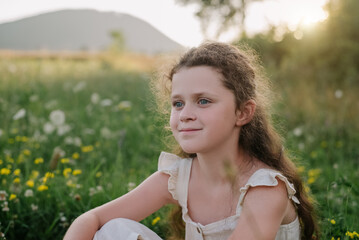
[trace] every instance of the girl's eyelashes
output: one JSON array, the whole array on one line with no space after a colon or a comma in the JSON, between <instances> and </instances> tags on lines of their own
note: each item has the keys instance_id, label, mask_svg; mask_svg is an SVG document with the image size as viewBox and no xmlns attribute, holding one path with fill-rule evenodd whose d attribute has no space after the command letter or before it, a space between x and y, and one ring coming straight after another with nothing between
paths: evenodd
<instances>
[{"instance_id":1,"label":"girl's eyelashes","mask_svg":"<svg viewBox=\"0 0 359 240\"><path fill-rule=\"evenodd\" d=\"M182 106L184 105L183 102L179 101L175 101L172 103L173 107L178 108L184 107Z\"/></svg>"},{"instance_id":2,"label":"girl's eyelashes","mask_svg":"<svg viewBox=\"0 0 359 240\"><path fill-rule=\"evenodd\" d=\"M211 102L207 99L202 99L204 98L198 100L198 102L199 105L205 105L210 103Z\"/></svg>"}]
</instances>

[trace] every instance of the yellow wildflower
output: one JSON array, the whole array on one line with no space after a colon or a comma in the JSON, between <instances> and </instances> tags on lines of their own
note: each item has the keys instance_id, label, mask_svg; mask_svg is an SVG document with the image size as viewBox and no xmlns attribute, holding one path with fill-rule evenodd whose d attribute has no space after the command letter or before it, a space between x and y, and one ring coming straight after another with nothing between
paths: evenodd
<instances>
[{"instance_id":1,"label":"yellow wildflower","mask_svg":"<svg viewBox=\"0 0 359 240\"><path fill-rule=\"evenodd\" d=\"M72 154L72 158L75 159L79 159L80 156L79 153L76 152Z\"/></svg>"},{"instance_id":2,"label":"yellow wildflower","mask_svg":"<svg viewBox=\"0 0 359 240\"><path fill-rule=\"evenodd\" d=\"M307 183L310 184L311 184L315 182L316 178L312 177L310 177L309 179L308 177Z\"/></svg>"},{"instance_id":3,"label":"yellow wildflower","mask_svg":"<svg viewBox=\"0 0 359 240\"><path fill-rule=\"evenodd\" d=\"M75 169L75 171L74 169L72 173L74 176L79 175L82 173L82 170L78 169Z\"/></svg>"},{"instance_id":4,"label":"yellow wildflower","mask_svg":"<svg viewBox=\"0 0 359 240\"><path fill-rule=\"evenodd\" d=\"M16 199L17 195L16 197L16 194L11 194L9 198L10 201Z\"/></svg>"},{"instance_id":5,"label":"yellow wildflower","mask_svg":"<svg viewBox=\"0 0 359 240\"><path fill-rule=\"evenodd\" d=\"M76 187L76 184L71 181L73 180L68 180L66 183L67 186L74 188Z\"/></svg>"},{"instance_id":6,"label":"yellow wildflower","mask_svg":"<svg viewBox=\"0 0 359 240\"><path fill-rule=\"evenodd\" d=\"M45 191L48 190L48 186L44 185L41 185L36 189L41 192L41 191Z\"/></svg>"},{"instance_id":7,"label":"yellow wildflower","mask_svg":"<svg viewBox=\"0 0 359 240\"><path fill-rule=\"evenodd\" d=\"M35 164L40 164L44 162L43 158L36 158L34 161Z\"/></svg>"},{"instance_id":8,"label":"yellow wildflower","mask_svg":"<svg viewBox=\"0 0 359 240\"><path fill-rule=\"evenodd\" d=\"M62 164L65 164L70 162L69 158L63 158L60 160Z\"/></svg>"},{"instance_id":9,"label":"yellow wildflower","mask_svg":"<svg viewBox=\"0 0 359 240\"><path fill-rule=\"evenodd\" d=\"M87 145L89 146L85 146L81 147L82 152L86 153L89 152L93 151L93 149L94 149L92 145Z\"/></svg>"},{"instance_id":10,"label":"yellow wildflower","mask_svg":"<svg viewBox=\"0 0 359 240\"><path fill-rule=\"evenodd\" d=\"M22 153L26 156L30 156L31 152L30 150L26 149L24 149Z\"/></svg>"},{"instance_id":11,"label":"yellow wildflower","mask_svg":"<svg viewBox=\"0 0 359 240\"><path fill-rule=\"evenodd\" d=\"M156 217L156 218L152 220L152 225L154 225L158 223L158 220L159 222L161 218L160 217Z\"/></svg>"},{"instance_id":12,"label":"yellow wildflower","mask_svg":"<svg viewBox=\"0 0 359 240\"><path fill-rule=\"evenodd\" d=\"M321 169L317 169L319 168L315 169L310 169L308 172L308 176L311 177L318 177L320 174L321 173Z\"/></svg>"},{"instance_id":13,"label":"yellow wildflower","mask_svg":"<svg viewBox=\"0 0 359 240\"><path fill-rule=\"evenodd\" d=\"M21 170L19 169L15 169L17 170L14 170L13 174L16 176L19 176L21 172Z\"/></svg>"},{"instance_id":14,"label":"yellow wildflower","mask_svg":"<svg viewBox=\"0 0 359 240\"><path fill-rule=\"evenodd\" d=\"M67 178L72 171L72 169L70 168L65 168L63 171L64 178L65 176Z\"/></svg>"},{"instance_id":15,"label":"yellow wildflower","mask_svg":"<svg viewBox=\"0 0 359 240\"><path fill-rule=\"evenodd\" d=\"M298 172L301 173L303 173L305 171L305 167L303 166L299 166L298 168Z\"/></svg>"},{"instance_id":16,"label":"yellow wildflower","mask_svg":"<svg viewBox=\"0 0 359 240\"><path fill-rule=\"evenodd\" d=\"M330 223L334 225L335 223L336 225L336 222L333 218L332 220L331 218Z\"/></svg>"},{"instance_id":17,"label":"yellow wildflower","mask_svg":"<svg viewBox=\"0 0 359 240\"><path fill-rule=\"evenodd\" d=\"M32 188L33 186L34 188L34 181L32 180L28 180L26 183L27 186Z\"/></svg>"},{"instance_id":18,"label":"yellow wildflower","mask_svg":"<svg viewBox=\"0 0 359 240\"><path fill-rule=\"evenodd\" d=\"M3 163L3 160L0 159L0 165L4 164Z\"/></svg>"},{"instance_id":19,"label":"yellow wildflower","mask_svg":"<svg viewBox=\"0 0 359 240\"><path fill-rule=\"evenodd\" d=\"M15 141L20 142L21 140L21 136L16 136L15 139Z\"/></svg>"},{"instance_id":20,"label":"yellow wildflower","mask_svg":"<svg viewBox=\"0 0 359 240\"><path fill-rule=\"evenodd\" d=\"M39 171L35 170L32 170L30 178L32 179L36 179L39 175Z\"/></svg>"},{"instance_id":21,"label":"yellow wildflower","mask_svg":"<svg viewBox=\"0 0 359 240\"><path fill-rule=\"evenodd\" d=\"M20 183L20 178L15 178L13 181L13 183L17 183L15 184Z\"/></svg>"},{"instance_id":22,"label":"yellow wildflower","mask_svg":"<svg viewBox=\"0 0 359 240\"><path fill-rule=\"evenodd\" d=\"M22 136L21 139L22 142L28 142L28 137L24 136Z\"/></svg>"},{"instance_id":23,"label":"yellow wildflower","mask_svg":"<svg viewBox=\"0 0 359 240\"><path fill-rule=\"evenodd\" d=\"M98 172L97 172L95 176L97 177L95 178L98 178L102 176L102 172L100 171Z\"/></svg>"},{"instance_id":24,"label":"yellow wildflower","mask_svg":"<svg viewBox=\"0 0 359 240\"><path fill-rule=\"evenodd\" d=\"M7 168L3 168L0 170L0 174L3 175L9 175L11 172L11 170Z\"/></svg>"},{"instance_id":25,"label":"yellow wildflower","mask_svg":"<svg viewBox=\"0 0 359 240\"><path fill-rule=\"evenodd\" d=\"M50 172L46 172L45 177L48 178L54 178L54 173Z\"/></svg>"}]
</instances>

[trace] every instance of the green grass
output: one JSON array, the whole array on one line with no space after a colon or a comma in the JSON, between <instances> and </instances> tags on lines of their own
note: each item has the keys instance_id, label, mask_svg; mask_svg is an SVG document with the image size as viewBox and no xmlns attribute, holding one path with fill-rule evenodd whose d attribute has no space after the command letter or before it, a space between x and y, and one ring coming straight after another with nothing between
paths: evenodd
<instances>
[{"instance_id":1,"label":"green grass","mask_svg":"<svg viewBox=\"0 0 359 240\"><path fill-rule=\"evenodd\" d=\"M126 70L116 67L104 58L96 57L87 58L35 57L5 57L0 60L0 191L6 191L5 201L0 198L0 230L7 239L61 239L72 220L85 211L126 193L131 185L136 185L156 170L159 153L165 149L161 136L163 131L156 120L152 98L148 84L151 76L147 73ZM296 108L278 105L279 113L276 117L282 124L287 150L295 157L310 190L317 202L322 230L323 239L350 239L346 232L359 231L359 168L358 131L350 125L326 125L319 122L290 120L303 118ZM167 230L165 217L166 209L149 217L144 223L164 236ZM52 131L45 131L44 126L51 124L50 115L54 110L61 110L65 115L65 122ZM17 120L12 119L21 108L27 113ZM284 99L284 103L299 102L292 99ZM162 219L152 226L152 220L158 217ZM45 186L49 189L41 191L38 186ZM57 129L64 129L65 133L59 134ZM287 98L296 97L286 93ZM324 111L318 115L326 115Z\"/></svg>"}]
</instances>

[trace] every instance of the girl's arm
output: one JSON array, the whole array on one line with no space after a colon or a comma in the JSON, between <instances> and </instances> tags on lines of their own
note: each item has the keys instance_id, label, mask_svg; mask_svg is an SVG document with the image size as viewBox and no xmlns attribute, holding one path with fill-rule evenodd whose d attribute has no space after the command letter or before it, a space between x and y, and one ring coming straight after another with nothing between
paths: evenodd
<instances>
[{"instance_id":1,"label":"girl's arm","mask_svg":"<svg viewBox=\"0 0 359 240\"><path fill-rule=\"evenodd\" d=\"M249 189L244 200L242 210L236 227L229 239L230 240L273 240L275 239L277 232L284 218L290 203L285 185L282 181L278 181L278 185L273 187L263 186L259 186Z\"/></svg>"},{"instance_id":2,"label":"girl's arm","mask_svg":"<svg viewBox=\"0 0 359 240\"><path fill-rule=\"evenodd\" d=\"M171 195L168 190L168 181L169 175L160 172L156 172L149 177L141 184L136 188L130 192L118 198L103 205L93 209L79 216L70 226L63 240L70 240L74 239L78 240L93 239L94 234L108 221L115 218L128 218L136 221L140 221L165 205L169 203L175 203Z\"/></svg>"}]
</instances>

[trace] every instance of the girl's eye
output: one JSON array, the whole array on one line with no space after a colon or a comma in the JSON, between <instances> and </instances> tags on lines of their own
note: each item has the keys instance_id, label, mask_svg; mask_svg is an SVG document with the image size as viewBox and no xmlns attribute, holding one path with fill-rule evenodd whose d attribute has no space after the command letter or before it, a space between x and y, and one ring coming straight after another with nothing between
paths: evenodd
<instances>
[{"instance_id":1,"label":"girl's eye","mask_svg":"<svg viewBox=\"0 0 359 240\"><path fill-rule=\"evenodd\" d=\"M206 99L201 99L197 102L201 105L205 105L209 103L210 103L210 101Z\"/></svg>"},{"instance_id":2,"label":"girl's eye","mask_svg":"<svg viewBox=\"0 0 359 240\"><path fill-rule=\"evenodd\" d=\"M178 101L177 101L173 103L173 105L175 108L179 108L183 107L183 103Z\"/></svg>"}]
</instances>

